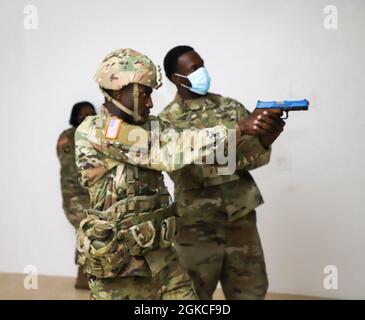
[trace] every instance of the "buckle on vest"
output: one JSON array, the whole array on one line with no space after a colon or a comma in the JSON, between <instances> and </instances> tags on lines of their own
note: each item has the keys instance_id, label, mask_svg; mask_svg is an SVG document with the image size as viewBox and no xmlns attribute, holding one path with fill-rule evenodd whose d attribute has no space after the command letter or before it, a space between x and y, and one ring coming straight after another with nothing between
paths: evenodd
<instances>
[{"instance_id":1,"label":"buckle on vest","mask_svg":"<svg viewBox=\"0 0 365 320\"><path fill-rule=\"evenodd\" d=\"M151 221L147 221L135 226L133 226L129 229L134 239L139 246L143 248L147 248L152 246L155 239L156 233L156 231Z\"/></svg>"},{"instance_id":2,"label":"buckle on vest","mask_svg":"<svg viewBox=\"0 0 365 320\"><path fill-rule=\"evenodd\" d=\"M130 211L135 211L136 205L136 199L131 198L127 200L127 210Z\"/></svg>"}]
</instances>

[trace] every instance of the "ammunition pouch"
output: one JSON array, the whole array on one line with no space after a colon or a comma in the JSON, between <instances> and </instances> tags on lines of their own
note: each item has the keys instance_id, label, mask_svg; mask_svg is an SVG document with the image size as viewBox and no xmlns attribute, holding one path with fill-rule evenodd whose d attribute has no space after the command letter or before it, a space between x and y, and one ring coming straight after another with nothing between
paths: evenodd
<instances>
[{"instance_id":1,"label":"ammunition pouch","mask_svg":"<svg viewBox=\"0 0 365 320\"><path fill-rule=\"evenodd\" d=\"M122 220L120 224L119 238L128 248L130 256L140 256L145 254L146 252L160 248L166 248L171 246L176 231L176 227L174 213L171 207L159 209L150 213L141 214Z\"/></svg>"},{"instance_id":2,"label":"ammunition pouch","mask_svg":"<svg viewBox=\"0 0 365 320\"><path fill-rule=\"evenodd\" d=\"M174 211L165 198L156 194L152 196L136 196L127 198L117 202L105 211L87 210L87 217L80 224L77 236L77 248L82 256L86 272L100 278L110 278L117 277L123 270L125 266L129 263L131 256L143 256L146 252L160 248L166 248L171 246L176 230Z\"/></svg>"}]
</instances>

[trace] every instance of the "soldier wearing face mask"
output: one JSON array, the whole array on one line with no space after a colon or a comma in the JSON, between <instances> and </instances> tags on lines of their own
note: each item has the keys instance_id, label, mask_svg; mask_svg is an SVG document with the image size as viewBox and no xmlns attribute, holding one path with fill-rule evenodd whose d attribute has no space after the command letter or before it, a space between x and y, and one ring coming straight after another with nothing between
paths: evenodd
<instances>
[{"instance_id":1,"label":"soldier wearing face mask","mask_svg":"<svg viewBox=\"0 0 365 320\"><path fill-rule=\"evenodd\" d=\"M242 104L233 99L209 92L211 80L201 57L191 46L179 46L170 50L164 58L165 74L176 87L177 91L176 97L159 115L160 122L166 127L172 127L182 130L189 128L206 128L221 124L231 127L237 122L242 134L237 143L236 154L236 171L229 175L220 175L218 165L189 165L178 171L168 173L174 182L179 234L176 240L176 248L182 263L187 269L194 282L199 299L211 299L218 283L221 282L226 299L264 299L268 285L264 256L256 223L256 208L263 203L263 198L249 171L268 163L270 158L271 145L282 132L284 125L280 110L248 112Z\"/></svg>"}]
</instances>

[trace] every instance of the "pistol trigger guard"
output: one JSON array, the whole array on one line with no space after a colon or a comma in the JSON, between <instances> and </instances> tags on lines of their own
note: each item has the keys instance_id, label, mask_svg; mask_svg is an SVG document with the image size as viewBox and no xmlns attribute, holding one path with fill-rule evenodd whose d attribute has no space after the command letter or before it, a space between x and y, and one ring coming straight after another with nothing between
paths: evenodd
<instances>
[{"instance_id":1,"label":"pistol trigger guard","mask_svg":"<svg viewBox=\"0 0 365 320\"><path fill-rule=\"evenodd\" d=\"M287 119L289 115L288 111L284 111L285 113L285 117L282 117L280 118L284 120Z\"/></svg>"}]
</instances>

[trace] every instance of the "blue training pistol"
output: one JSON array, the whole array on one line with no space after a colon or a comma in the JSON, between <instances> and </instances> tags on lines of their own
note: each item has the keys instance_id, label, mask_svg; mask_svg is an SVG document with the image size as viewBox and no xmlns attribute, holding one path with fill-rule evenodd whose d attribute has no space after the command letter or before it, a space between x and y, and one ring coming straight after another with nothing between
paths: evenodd
<instances>
[{"instance_id":1,"label":"blue training pistol","mask_svg":"<svg viewBox=\"0 0 365 320\"><path fill-rule=\"evenodd\" d=\"M258 109L279 109L286 113L286 117L281 119L287 119L288 117L288 112L291 111L298 111L302 110L307 111L309 106L309 101L305 99L301 100L296 100L288 101L290 100L278 101L268 101L266 102L262 101L258 101L256 107Z\"/></svg>"}]
</instances>

